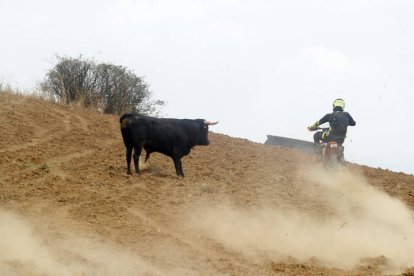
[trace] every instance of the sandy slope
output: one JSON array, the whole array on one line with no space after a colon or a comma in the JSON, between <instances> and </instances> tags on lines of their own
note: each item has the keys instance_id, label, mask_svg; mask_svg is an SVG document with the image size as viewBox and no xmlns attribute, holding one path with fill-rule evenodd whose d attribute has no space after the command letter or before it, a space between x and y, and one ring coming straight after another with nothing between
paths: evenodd
<instances>
[{"instance_id":1,"label":"sandy slope","mask_svg":"<svg viewBox=\"0 0 414 276\"><path fill-rule=\"evenodd\" d=\"M211 132L209 147L197 147L182 161L186 178L176 178L172 160L155 152L143 167L142 175L127 176L123 145L117 117L51 104L30 98L0 94L0 275L366 275L399 274L414 275L414 176L350 164L343 173L328 176L310 156L297 151L264 145Z\"/></svg>"}]
</instances>

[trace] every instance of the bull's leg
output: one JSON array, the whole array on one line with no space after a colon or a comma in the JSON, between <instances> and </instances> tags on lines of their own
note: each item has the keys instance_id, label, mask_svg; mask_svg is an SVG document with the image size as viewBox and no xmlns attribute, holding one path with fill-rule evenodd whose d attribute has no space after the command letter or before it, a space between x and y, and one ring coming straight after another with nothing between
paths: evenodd
<instances>
[{"instance_id":1,"label":"bull's leg","mask_svg":"<svg viewBox=\"0 0 414 276\"><path fill-rule=\"evenodd\" d=\"M181 158L177 157L173 157L173 159L176 171L177 176L181 176L184 177L184 172L183 174L182 165Z\"/></svg>"},{"instance_id":2,"label":"bull's leg","mask_svg":"<svg viewBox=\"0 0 414 276\"><path fill-rule=\"evenodd\" d=\"M142 145L135 145L134 148L134 153L133 158L134 156L134 162L135 170L136 174L140 174L139 167L139 160L141 153L142 149Z\"/></svg>"},{"instance_id":3,"label":"bull's leg","mask_svg":"<svg viewBox=\"0 0 414 276\"><path fill-rule=\"evenodd\" d=\"M146 154L145 161L143 162L147 162L148 158L149 160L150 155L151 154L147 151L146 150Z\"/></svg>"},{"instance_id":4,"label":"bull's leg","mask_svg":"<svg viewBox=\"0 0 414 276\"><path fill-rule=\"evenodd\" d=\"M126 153L127 169L127 174L130 175L131 175L131 167L130 169L131 158L133 147L131 146L127 146L126 149Z\"/></svg>"}]
</instances>

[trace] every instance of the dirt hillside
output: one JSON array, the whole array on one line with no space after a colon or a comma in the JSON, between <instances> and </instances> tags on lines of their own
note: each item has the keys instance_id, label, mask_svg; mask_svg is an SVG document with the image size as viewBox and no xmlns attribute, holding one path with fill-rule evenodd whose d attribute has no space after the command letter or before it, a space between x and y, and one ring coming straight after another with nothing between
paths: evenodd
<instances>
[{"instance_id":1,"label":"dirt hillside","mask_svg":"<svg viewBox=\"0 0 414 276\"><path fill-rule=\"evenodd\" d=\"M211 126L209 147L195 147L182 161L186 178L176 177L173 162L165 156L154 153L146 164L141 164L143 174L127 176L124 149L117 116L110 116L50 103L33 98L0 93L0 275L376 275L393 274L414 275L414 176L350 164L341 172L334 175L325 173L310 155L298 151L260 144L215 133Z\"/></svg>"}]
</instances>

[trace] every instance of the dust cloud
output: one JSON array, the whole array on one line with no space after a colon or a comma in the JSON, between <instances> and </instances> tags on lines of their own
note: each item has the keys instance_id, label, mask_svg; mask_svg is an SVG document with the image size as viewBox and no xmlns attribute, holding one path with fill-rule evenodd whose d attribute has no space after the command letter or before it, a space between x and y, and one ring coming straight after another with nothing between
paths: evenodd
<instances>
[{"instance_id":1,"label":"dust cloud","mask_svg":"<svg viewBox=\"0 0 414 276\"><path fill-rule=\"evenodd\" d=\"M164 275L162 273L140 258L132 253L107 244L103 242L90 237L86 237L73 236L69 233L59 233L60 238L52 237L45 237L43 233L36 233L35 228L31 225L22 217L14 213L8 211L0 210L0 275L103 275Z\"/></svg>"},{"instance_id":2,"label":"dust cloud","mask_svg":"<svg viewBox=\"0 0 414 276\"><path fill-rule=\"evenodd\" d=\"M373 187L361 176L354 172L344 171L333 175L319 169L309 168L300 170L300 178L305 179L301 184L295 183L291 185L299 185L302 190L301 196L309 208L300 208L293 203L287 207L276 206L238 207L234 204L224 204L212 207L199 207L190 214L188 220L189 226L198 230L226 246L258 261L262 260L283 261L293 258L301 262L317 262L321 265L350 269L362 264L368 260L383 259L384 263L380 265L385 273L398 273L406 268L414 266L414 219L412 211L399 200ZM319 208L315 209L316 204Z\"/></svg>"}]
</instances>

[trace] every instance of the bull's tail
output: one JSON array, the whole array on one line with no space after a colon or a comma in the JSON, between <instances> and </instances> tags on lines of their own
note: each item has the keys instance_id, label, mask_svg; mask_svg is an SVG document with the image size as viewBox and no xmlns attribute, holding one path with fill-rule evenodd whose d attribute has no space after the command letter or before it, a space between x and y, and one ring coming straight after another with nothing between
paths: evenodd
<instances>
[{"instance_id":1,"label":"bull's tail","mask_svg":"<svg viewBox=\"0 0 414 276\"><path fill-rule=\"evenodd\" d=\"M121 129L123 129L129 125L130 124L134 122L138 119L138 115L137 114L129 113L124 113L120 118Z\"/></svg>"}]
</instances>

